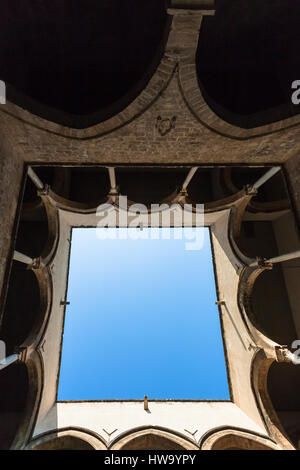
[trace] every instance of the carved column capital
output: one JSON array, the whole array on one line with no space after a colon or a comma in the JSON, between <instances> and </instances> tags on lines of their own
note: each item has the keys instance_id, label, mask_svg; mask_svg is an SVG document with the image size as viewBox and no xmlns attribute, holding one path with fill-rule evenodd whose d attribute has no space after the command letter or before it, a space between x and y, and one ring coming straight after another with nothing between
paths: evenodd
<instances>
[{"instance_id":1,"label":"carved column capital","mask_svg":"<svg viewBox=\"0 0 300 470\"><path fill-rule=\"evenodd\" d=\"M293 353L289 350L287 346L276 346L275 349L276 354L277 362L289 363L293 363L294 357Z\"/></svg>"},{"instance_id":2,"label":"carved column capital","mask_svg":"<svg viewBox=\"0 0 300 470\"><path fill-rule=\"evenodd\" d=\"M37 191L38 196L43 197L48 197L50 193L50 186L47 184L43 187L44 188Z\"/></svg>"},{"instance_id":3,"label":"carved column capital","mask_svg":"<svg viewBox=\"0 0 300 470\"><path fill-rule=\"evenodd\" d=\"M42 262L40 257L36 258L34 258L32 263L27 267L30 269L36 270L41 268Z\"/></svg>"},{"instance_id":4,"label":"carved column capital","mask_svg":"<svg viewBox=\"0 0 300 470\"><path fill-rule=\"evenodd\" d=\"M273 264L269 262L266 258L262 257L258 257L257 256L255 265L254 267L260 268L264 270L272 270L273 268Z\"/></svg>"},{"instance_id":5,"label":"carved column capital","mask_svg":"<svg viewBox=\"0 0 300 470\"><path fill-rule=\"evenodd\" d=\"M247 185L244 187L245 195L249 196L253 196L252 197L257 195L258 191L257 190L254 186L250 185Z\"/></svg>"}]
</instances>

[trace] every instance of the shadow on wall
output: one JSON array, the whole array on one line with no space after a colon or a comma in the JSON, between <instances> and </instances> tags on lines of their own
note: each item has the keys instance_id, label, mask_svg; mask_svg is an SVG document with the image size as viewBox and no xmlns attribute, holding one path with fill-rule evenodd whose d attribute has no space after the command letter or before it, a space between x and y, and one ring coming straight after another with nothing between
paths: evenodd
<instances>
[{"instance_id":1,"label":"shadow on wall","mask_svg":"<svg viewBox=\"0 0 300 470\"><path fill-rule=\"evenodd\" d=\"M0 376L0 450L7 450L11 447L21 425L24 417L28 392L28 380L27 369L24 364L17 363L12 365L1 371Z\"/></svg>"},{"instance_id":2,"label":"shadow on wall","mask_svg":"<svg viewBox=\"0 0 300 470\"><path fill-rule=\"evenodd\" d=\"M88 0L88 8L79 0L74 0L70 3L53 0L49 3L37 6L34 0L23 2L12 2L8 0L1 0L0 41L3 47L0 59L1 77L7 84L7 99L44 118L70 127L85 128L103 121L117 114L131 103L145 87L156 69L163 54L165 40L169 29L169 24L164 0L112 0L106 1ZM9 19L14 18L13 24Z\"/></svg>"},{"instance_id":3,"label":"shadow on wall","mask_svg":"<svg viewBox=\"0 0 300 470\"><path fill-rule=\"evenodd\" d=\"M269 371L268 378L268 389L270 397L279 419L286 433L296 448L299 448L300 434L300 396L299 392L300 386L300 366L282 363L273 363Z\"/></svg>"},{"instance_id":4,"label":"shadow on wall","mask_svg":"<svg viewBox=\"0 0 300 470\"><path fill-rule=\"evenodd\" d=\"M183 447L171 440L161 436L157 436L149 434L144 434L146 435L139 436L133 439L123 446L120 450L124 451L127 450L185 450Z\"/></svg>"},{"instance_id":5,"label":"shadow on wall","mask_svg":"<svg viewBox=\"0 0 300 470\"><path fill-rule=\"evenodd\" d=\"M59 437L50 439L50 440L40 444L33 448L33 450L57 450L55 451L64 450L95 450L92 445L85 441L80 439L73 436L65 436Z\"/></svg>"},{"instance_id":6,"label":"shadow on wall","mask_svg":"<svg viewBox=\"0 0 300 470\"><path fill-rule=\"evenodd\" d=\"M197 68L199 85L206 101L216 114L229 123L244 128L253 128L281 120L300 113L299 106L293 105L291 99L292 93L291 84L300 77L299 45L300 35L299 27L300 15L300 3L293 0L277 0L266 2L259 0L216 0L216 13L214 17L205 17L202 24L197 51Z\"/></svg>"},{"instance_id":7,"label":"shadow on wall","mask_svg":"<svg viewBox=\"0 0 300 470\"><path fill-rule=\"evenodd\" d=\"M37 320L40 310L40 289L36 276L32 270L28 270L26 265L14 261L12 267L9 286L1 330L1 338L6 344L6 351L7 355L14 354L16 351L28 337L32 330Z\"/></svg>"}]
</instances>

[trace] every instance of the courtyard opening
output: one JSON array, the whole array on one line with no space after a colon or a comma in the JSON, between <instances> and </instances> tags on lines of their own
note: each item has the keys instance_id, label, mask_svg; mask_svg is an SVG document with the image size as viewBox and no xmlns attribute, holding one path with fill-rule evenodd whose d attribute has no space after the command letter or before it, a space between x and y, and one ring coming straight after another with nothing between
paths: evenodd
<instances>
[{"instance_id":1,"label":"courtyard opening","mask_svg":"<svg viewBox=\"0 0 300 470\"><path fill-rule=\"evenodd\" d=\"M66 308L57 401L106 400L121 400L142 399L146 394L150 399L197 400L229 400L229 392L219 313L216 304L216 287L209 228L199 227L203 238L202 249L188 250L186 238L178 236L178 228L169 228L169 238L162 234L165 229L156 229L156 237L151 237L151 229L143 229L143 237L132 236L135 229L107 229L107 237L99 237L96 228L73 228L72 235L67 299L70 303Z\"/></svg>"}]
</instances>

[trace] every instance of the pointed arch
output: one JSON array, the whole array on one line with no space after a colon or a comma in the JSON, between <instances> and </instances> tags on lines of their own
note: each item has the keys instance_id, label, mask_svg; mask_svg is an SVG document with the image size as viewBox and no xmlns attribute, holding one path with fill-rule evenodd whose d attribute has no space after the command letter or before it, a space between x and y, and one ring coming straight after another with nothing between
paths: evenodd
<instances>
[{"instance_id":1,"label":"pointed arch","mask_svg":"<svg viewBox=\"0 0 300 470\"><path fill-rule=\"evenodd\" d=\"M129 432L122 434L110 444L110 450L198 450L197 445L185 437L166 429L153 427L143 428L130 430Z\"/></svg>"}]
</instances>

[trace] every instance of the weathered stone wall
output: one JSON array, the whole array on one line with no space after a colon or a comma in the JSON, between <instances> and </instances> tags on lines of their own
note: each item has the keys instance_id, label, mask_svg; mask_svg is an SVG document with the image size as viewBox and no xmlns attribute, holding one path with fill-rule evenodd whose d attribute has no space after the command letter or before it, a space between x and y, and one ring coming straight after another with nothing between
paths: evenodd
<instances>
[{"instance_id":1,"label":"weathered stone wall","mask_svg":"<svg viewBox=\"0 0 300 470\"><path fill-rule=\"evenodd\" d=\"M24 162L15 154L14 154L10 146L0 138L0 214L1 226L0 249L0 289L2 293L1 300L1 306L4 299L5 291L2 290L3 282L8 268L9 258L9 254L13 239L16 212L18 204L20 191L22 184Z\"/></svg>"},{"instance_id":2,"label":"weathered stone wall","mask_svg":"<svg viewBox=\"0 0 300 470\"><path fill-rule=\"evenodd\" d=\"M2 135L13 135L15 143L23 154L26 161L37 163L96 164L200 164L221 164L231 163L254 164L264 164L283 163L300 150L300 134L298 128L293 128L265 136L258 137L246 140L239 140L223 136L211 130L199 121L188 108L182 96L177 79L177 72L169 85L152 105L140 116L112 132L95 137L78 138L66 137L48 129L43 130L35 126L39 124L45 124L43 120L35 117L31 120L32 124L27 124L10 116L0 113L0 131Z\"/></svg>"},{"instance_id":3,"label":"weathered stone wall","mask_svg":"<svg viewBox=\"0 0 300 470\"><path fill-rule=\"evenodd\" d=\"M300 152L295 155L286 162L285 167L287 175L287 179L289 187L291 199L294 206L296 218L297 218L297 227L299 235L300 233Z\"/></svg>"}]
</instances>

